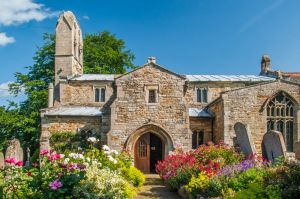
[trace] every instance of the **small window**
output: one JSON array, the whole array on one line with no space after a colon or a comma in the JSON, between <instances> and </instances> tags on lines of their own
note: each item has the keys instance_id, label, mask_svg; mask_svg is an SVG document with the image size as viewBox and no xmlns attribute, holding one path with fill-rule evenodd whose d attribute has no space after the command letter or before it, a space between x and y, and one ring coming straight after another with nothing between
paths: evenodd
<instances>
[{"instance_id":1,"label":"small window","mask_svg":"<svg viewBox=\"0 0 300 199\"><path fill-rule=\"evenodd\" d=\"M149 97L148 102L151 103L156 103L156 90L152 89L150 90L149 91Z\"/></svg>"},{"instance_id":2,"label":"small window","mask_svg":"<svg viewBox=\"0 0 300 199\"><path fill-rule=\"evenodd\" d=\"M105 88L96 88L95 91L95 102L105 102Z\"/></svg>"},{"instance_id":3,"label":"small window","mask_svg":"<svg viewBox=\"0 0 300 199\"><path fill-rule=\"evenodd\" d=\"M196 132L193 132L192 139L192 148L195 149L199 146L203 144L204 144L204 132L202 131L198 132L194 131Z\"/></svg>"},{"instance_id":4,"label":"small window","mask_svg":"<svg viewBox=\"0 0 300 199\"><path fill-rule=\"evenodd\" d=\"M208 102L208 98L207 95L208 97L208 92L206 88L198 88L196 89L197 93L196 92L197 96L197 102L203 103L207 103Z\"/></svg>"}]
</instances>

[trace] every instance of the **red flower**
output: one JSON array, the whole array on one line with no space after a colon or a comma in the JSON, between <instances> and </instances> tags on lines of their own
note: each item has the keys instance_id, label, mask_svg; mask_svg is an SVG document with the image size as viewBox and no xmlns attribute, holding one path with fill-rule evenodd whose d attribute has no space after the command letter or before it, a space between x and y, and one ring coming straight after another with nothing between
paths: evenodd
<instances>
[{"instance_id":1,"label":"red flower","mask_svg":"<svg viewBox=\"0 0 300 199\"><path fill-rule=\"evenodd\" d=\"M31 176L32 173L31 172L27 172L26 174L27 176Z\"/></svg>"},{"instance_id":2,"label":"red flower","mask_svg":"<svg viewBox=\"0 0 300 199\"><path fill-rule=\"evenodd\" d=\"M15 164L17 162L15 158L9 158L5 160L5 162L11 164Z\"/></svg>"},{"instance_id":3,"label":"red flower","mask_svg":"<svg viewBox=\"0 0 300 199\"><path fill-rule=\"evenodd\" d=\"M23 166L23 161L19 161L14 164L17 166L21 166L19 167Z\"/></svg>"}]
</instances>

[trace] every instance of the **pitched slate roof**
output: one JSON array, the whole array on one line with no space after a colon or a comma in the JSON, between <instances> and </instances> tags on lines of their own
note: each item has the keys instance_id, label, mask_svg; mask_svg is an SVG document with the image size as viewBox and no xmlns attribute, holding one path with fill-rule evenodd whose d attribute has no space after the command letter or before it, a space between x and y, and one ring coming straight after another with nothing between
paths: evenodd
<instances>
[{"instance_id":1,"label":"pitched slate roof","mask_svg":"<svg viewBox=\"0 0 300 199\"><path fill-rule=\"evenodd\" d=\"M82 74L84 75L68 77L68 80L77 81L114 81L115 75L111 74Z\"/></svg>"},{"instance_id":2,"label":"pitched slate roof","mask_svg":"<svg viewBox=\"0 0 300 199\"><path fill-rule=\"evenodd\" d=\"M213 117L207 110L203 109L193 108L189 108L189 116L192 117L202 117L209 118Z\"/></svg>"},{"instance_id":3,"label":"pitched slate roof","mask_svg":"<svg viewBox=\"0 0 300 199\"><path fill-rule=\"evenodd\" d=\"M265 77L267 76L249 75L185 75L188 81L193 82L203 82L216 81L227 82L225 81L232 82L255 82L270 81L274 81L275 79L276 78Z\"/></svg>"},{"instance_id":4,"label":"pitched slate roof","mask_svg":"<svg viewBox=\"0 0 300 199\"><path fill-rule=\"evenodd\" d=\"M44 114L44 115L49 116L101 116L102 114L102 112L98 109L100 108L95 107L77 106L63 106L61 107L56 108L46 111Z\"/></svg>"}]
</instances>

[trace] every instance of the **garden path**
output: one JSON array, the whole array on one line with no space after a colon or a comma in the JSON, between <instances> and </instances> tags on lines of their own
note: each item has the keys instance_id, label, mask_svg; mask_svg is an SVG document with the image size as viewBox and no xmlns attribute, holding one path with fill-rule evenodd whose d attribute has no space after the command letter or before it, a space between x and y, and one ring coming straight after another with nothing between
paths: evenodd
<instances>
[{"instance_id":1,"label":"garden path","mask_svg":"<svg viewBox=\"0 0 300 199\"><path fill-rule=\"evenodd\" d=\"M180 199L176 192L171 192L163 183L158 174L147 174L146 177L146 181L143 187L142 186L142 191L138 193L138 195L134 198L137 199Z\"/></svg>"}]
</instances>

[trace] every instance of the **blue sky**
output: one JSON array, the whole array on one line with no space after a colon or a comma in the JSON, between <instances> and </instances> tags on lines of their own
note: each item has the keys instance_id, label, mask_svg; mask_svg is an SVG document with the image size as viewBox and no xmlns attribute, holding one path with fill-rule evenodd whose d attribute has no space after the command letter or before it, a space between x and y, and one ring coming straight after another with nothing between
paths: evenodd
<instances>
[{"instance_id":1,"label":"blue sky","mask_svg":"<svg viewBox=\"0 0 300 199\"><path fill-rule=\"evenodd\" d=\"M125 40L127 47L133 51L136 56L135 64L140 65L144 64L148 56L155 56L158 63L175 72L183 74L259 74L261 54L268 53L271 57L273 68L285 71L300 71L300 11L300 1L296 0L199 0L104 0L0 0L0 105L5 104L6 100L11 98L6 90L7 82L14 81L14 72L26 72L24 67L32 64L32 58L37 47L42 44L42 36L44 32L53 33L58 15L61 11L71 10L76 16L84 33L93 33L105 30L111 31L119 38Z\"/></svg>"}]
</instances>

